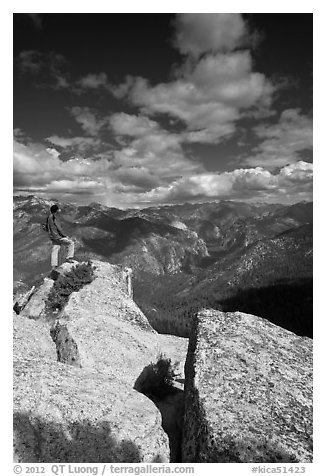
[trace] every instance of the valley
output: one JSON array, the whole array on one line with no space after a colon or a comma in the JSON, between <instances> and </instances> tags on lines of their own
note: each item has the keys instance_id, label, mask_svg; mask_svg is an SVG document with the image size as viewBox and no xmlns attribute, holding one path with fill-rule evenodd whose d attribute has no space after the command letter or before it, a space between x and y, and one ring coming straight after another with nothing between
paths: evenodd
<instances>
[{"instance_id":1,"label":"valley","mask_svg":"<svg viewBox=\"0 0 326 476\"><path fill-rule=\"evenodd\" d=\"M212 203L174 205L140 210L120 210L96 204L79 207L68 203L62 207L61 219L65 232L76 240L76 259L99 259L133 268L134 299L157 332L188 337L193 315L203 307L226 311L241 311L258 315L300 335L312 336L312 203L303 202L288 206L220 201ZM14 294L25 291L41 276L49 272L49 262L51 243L40 225L44 221L51 202L31 196L14 198Z\"/></svg>"}]
</instances>

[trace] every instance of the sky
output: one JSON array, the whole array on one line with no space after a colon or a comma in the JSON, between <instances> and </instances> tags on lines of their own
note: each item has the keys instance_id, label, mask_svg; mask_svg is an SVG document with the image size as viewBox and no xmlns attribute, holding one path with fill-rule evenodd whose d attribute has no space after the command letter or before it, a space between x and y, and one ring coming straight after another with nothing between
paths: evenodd
<instances>
[{"instance_id":1,"label":"sky","mask_svg":"<svg viewBox=\"0 0 326 476\"><path fill-rule=\"evenodd\" d=\"M95 202L118 208L144 207L187 202L230 200L289 204L312 199L312 103L313 29L311 13L207 14L124 13L82 14L73 13L15 14L13 18L14 86L13 91L14 146L13 173L15 194L32 194L65 202L84 204Z\"/></svg>"}]
</instances>

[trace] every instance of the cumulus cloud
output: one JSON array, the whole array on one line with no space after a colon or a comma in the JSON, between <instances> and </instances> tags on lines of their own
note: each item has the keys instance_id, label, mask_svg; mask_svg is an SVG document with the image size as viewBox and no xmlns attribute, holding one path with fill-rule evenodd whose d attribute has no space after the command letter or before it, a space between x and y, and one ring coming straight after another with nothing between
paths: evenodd
<instances>
[{"instance_id":1,"label":"cumulus cloud","mask_svg":"<svg viewBox=\"0 0 326 476\"><path fill-rule=\"evenodd\" d=\"M192 14L186 13L177 15L175 25L176 30L174 43L181 53L197 56L206 52L231 51L244 42L248 36L246 25L241 15L236 13L196 13Z\"/></svg>"},{"instance_id":2,"label":"cumulus cloud","mask_svg":"<svg viewBox=\"0 0 326 476\"><path fill-rule=\"evenodd\" d=\"M142 181L147 185L151 184L155 185L164 184L169 181L186 174L197 172L201 172L203 169L202 165L191 160L185 156L182 146L183 138L182 134L171 133L162 128L157 122L142 115L134 115L123 113L116 113L111 116L110 125L113 132L122 138L123 147L114 153L115 158L115 162L121 169L118 177L126 179L130 184L133 181L138 184ZM143 180L140 179L143 173Z\"/></svg>"},{"instance_id":3,"label":"cumulus cloud","mask_svg":"<svg viewBox=\"0 0 326 476\"><path fill-rule=\"evenodd\" d=\"M127 96L134 105L140 108L142 114L150 116L164 114L181 121L184 125L183 142L213 143L218 143L234 134L238 120L246 116L268 117L273 112L270 112L273 94L276 88L262 73L254 72L250 51L242 48L248 45L249 31L245 22L240 14L179 14L176 19L175 46L186 55L184 61L175 71L175 79L168 82L151 85L146 78L128 76L124 82L117 86L110 86L111 91L118 99Z\"/></svg>"},{"instance_id":4,"label":"cumulus cloud","mask_svg":"<svg viewBox=\"0 0 326 476\"><path fill-rule=\"evenodd\" d=\"M14 187L22 190L38 190L52 194L61 190L68 194L78 195L78 190L83 194L94 195L93 201L98 199L103 203L102 195L109 197L114 206L130 205L137 203L144 193L158 186L166 185L171 180L181 177L183 173L193 173L201 168L184 157L180 146L177 141L164 142L164 136L138 137L131 139L130 145L118 151L102 151L95 159L76 156L65 161L61 160L60 148L68 149L77 144L80 148L81 144L85 145L86 138L70 138L51 137L52 142L55 147L45 147L40 144L30 143L24 144L14 140Z\"/></svg>"},{"instance_id":5,"label":"cumulus cloud","mask_svg":"<svg viewBox=\"0 0 326 476\"><path fill-rule=\"evenodd\" d=\"M46 185L54 181L58 181L72 179L92 180L109 170L111 165L107 160L97 161L91 162L85 159L77 158L64 162L60 160L57 149L50 148L46 148L42 145L33 143L27 145L20 143L14 140L14 158L13 162L14 168L14 185L18 184L33 185Z\"/></svg>"},{"instance_id":6,"label":"cumulus cloud","mask_svg":"<svg viewBox=\"0 0 326 476\"><path fill-rule=\"evenodd\" d=\"M139 191L148 190L148 185L144 188L123 178L123 170L115 167L110 160L103 158L95 161L79 158L75 158L64 162L60 160L54 149L46 149L43 145L34 143L24 144L20 143L15 140L13 165L14 169L14 191L37 193L41 196L68 200L82 203L85 198L91 201L97 201L112 206L120 207L131 206L137 203L139 198ZM138 175L138 180L146 176L147 170L142 170L138 172L132 171ZM131 174L131 170L124 172Z\"/></svg>"},{"instance_id":7,"label":"cumulus cloud","mask_svg":"<svg viewBox=\"0 0 326 476\"><path fill-rule=\"evenodd\" d=\"M97 113L88 107L82 107L76 106L69 109L70 113L74 118L80 125L84 131L91 136L97 136L100 131L104 126L108 125L109 119L108 117L99 117Z\"/></svg>"},{"instance_id":8,"label":"cumulus cloud","mask_svg":"<svg viewBox=\"0 0 326 476\"><path fill-rule=\"evenodd\" d=\"M46 152L47 152L55 158L59 158L60 156L60 152L55 149L56 148L52 148L48 147L50 148L46 148Z\"/></svg>"},{"instance_id":9,"label":"cumulus cloud","mask_svg":"<svg viewBox=\"0 0 326 476\"><path fill-rule=\"evenodd\" d=\"M130 166L128 167L119 167L115 172L115 176L121 184L125 186L138 187L139 192L143 192L151 190L159 186L161 182L161 178L147 167L145 166Z\"/></svg>"},{"instance_id":10,"label":"cumulus cloud","mask_svg":"<svg viewBox=\"0 0 326 476\"><path fill-rule=\"evenodd\" d=\"M261 167L246 169L236 169L231 172L217 173L205 173L184 177L165 187L159 187L153 190L148 193L148 199L154 200L160 202L176 202L188 200L213 198L216 199L243 199L248 200L263 199L267 201L277 199L281 202L290 202L301 194L301 199L311 199L312 187L312 165L301 161L296 164L285 167L275 174ZM305 182L306 186L302 188L302 182Z\"/></svg>"},{"instance_id":11,"label":"cumulus cloud","mask_svg":"<svg viewBox=\"0 0 326 476\"><path fill-rule=\"evenodd\" d=\"M254 169L236 169L231 172L219 173L208 173L184 178L174 184L170 192L176 198L180 193L185 197L186 195L194 197L198 196L215 197L221 197L230 196L231 193L235 194L247 189L256 190L274 189L277 185L275 177L269 172L259 167Z\"/></svg>"},{"instance_id":12,"label":"cumulus cloud","mask_svg":"<svg viewBox=\"0 0 326 476\"><path fill-rule=\"evenodd\" d=\"M153 134L149 134L132 139L128 145L120 150L114 153L116 164L125 170L136 167L141 168L145 168L149 174L154 175L160 183L165 183L170 181L185 174L199 172L203 170L202 165L190 160L186 157L180 144L180 137L176 134L169 134L161 131Z\"/></svg>"},{"instance_id":13,"label":"cumulus cloud","mask_svg":"<svg viewBox=\"0 0 326 476\"><path fill-rule=\"evenodd\" d=\"M114 206L127 206L222 198L252 200L279 200L310 199L312 186L312 165L302 160L302 151L312 150L312 120L295 109L284 110L276 123L276 112L272 109L275 86L263 74L254 71L251 54L247 47L252 39L246 24L240 14L179 14L177 18L174 44L185 57L170 81L153 85L145 78L127 76L122 84L112 85L106 73L91 73L77 80L64 73L65 59L56 53L45 54L35 51L24 51L19 56L20 71L37 79L37 84L48 84L55 89L67 89L76 94L107 90L119 100L125 98L137 113L129 114L122 112L108 113L84 106L66 108L81 128L79 136L71 137L53 135L47 138L47 147L34 143L19 129L15 130L14 184L24 190L37 188L45 193L63 193L68 196L86 195L96 201ZM194 143L217 144L231 138L237 132L240 119L249 118L252 123L259 118L263 121L253 129L257 145L250 154L237 158L236 170L221 173L207 172L200 159L196 160L186 154ZM105 139L111 135L115 140L114 146L108 144ZM170 122L169 130L164 128L167 118ZM174 132L172 122L178 125Z\"/></svg>"},{"instance_id":14,"label":"cumulus cloud","mask_svg":"<svg viewBox=\"0 0 326 476\"><path fill-rule=\"evenodd\" d=\"M274 87L263 74L252 72L252 61L249 51L239 51L226 54L208 55L191 65L180 69L176 80L151 86L147 80L141 77L130 79L124 84L120 85L120 90L126 93L133 104L141 108L142 113L148 115L165 114L183 121L185 130L184 140L192 142L218 143L224 138L234 133L236 121L245 115L245 111L247 108L251 115L262 108L266 111L270 106Z\"/></svg>"},{"instance_id":15,"label":"cumulus cloud","mask_svg":"<svg viewBox=\"0 0 326 476\"><path fill-rule=\"evenodd\" d=\"M245 22L240 14L181 14L176 17L175 28L175 46L186 55L185 60L177 70L176 79L152 86L146 78L127 76L124 82L115 86L108 84L106 76L102 74L100 83L105 85L118 100L127 96L131 103L140 109L141 117L126 115L122 113L113 115L110 122L113 131L117 134L133 136L138 134L137 130L152 134L152 127L157 127L156 123L144 117L166 115L183 123L183 129L180 133L183 143L194 143L217 144L226 139L231 138L236 131L238 121L246 116L253 117L268 117L276 112L270 110L275 87L263 74L253 71L252 59L249 50L234 50L239 47L247 46L250 33Z\"/></svg>"},{"instance_id":16,"label":"cumulus cloud","mask_svg":"<svg viewBox=\"0 0 326 476\"><path fill-rule=\"evenodd\" d=\"M190 200L220 199L224 198L250 200L254 199L291 202L298 198L303 199L311 199L312 185L312 164L301 161L285 166L276 174L262 167L236 169L232 172L216 173L208 173L200 166L184 157L177 143L171 143L168 155L165 149L159 147L159 141L157 136L151 144L156 144L155 154L140 154L141 147L146 147L147 136L142 136L131 140L131 145L106 157L95 159L74 158L64 162L60 159L56 148L46 148L40 144L24 144L14 141L14 185L17 190L37 190L41 193L54 195L62 193L67 199L87 195L89 199L113 206L145 206L152 203L160 204Z\"/></svg>"},{"instance_id":17,"label":"cumulus cloud","mask_svg":"<svg viewBox=\"0 0 326 476\"><path fill-rule=\"evenodd\" d=\"M157 122L149 119L148 117L140 115L132 115L121 112L111 115L110 120L110 125L115 134L120 135L124 135L133 137L142 136L156 131L160 128Z\"/></svg>"},{"instance_id":18,"label":"cumulus cloud","mask_svg":"<svg viewBox=\"0 0 326 476\"><path fill-rule=\"evenodd\" d=\"M170 181L187 174L203 171L203 166L199 163L186 157L182 147L183 135L168 132L156 122L143 115L134 115L123 113L116 113L109 116L100 117L95 111L86 108L76 107L69 110L88 136L67 137L53 136L47 137L47 141L53 146L60 151L60 160L65 161L80 156L98 160L104 157L114 165L113 176L123 184L134 185L148 190L150 186L164 185ZM109 128L114 135L119 145L107 150L108 144L101 140L101 130Z\"/></svg>"},{"instance_id":19,"label":"cumulus cloud","mask_svg":"<svg viewBox=\"0 0 326 476\"><path fill-rule=\"evenodd\" d=\"M237 121L245 116L246 112L252 117L263 113L266 117L269 113L274 87L263 74L253 71L252 59L249 50L233 50L238 47L248 45L249 32L246 24L240 14L181 14L176 16L175 29L175 46L187 56L178 69L174 80L152 86L145 78L128 76L123 83L116 85L110 84L106 73L91 73L74 82L69 83L70 90L79 93L103 88L119 99L127 96L133 105L140 109L141 117L136 119L122 113L113 115L110 122L113 131L118 135L132 135L133 132L128 133L128 124L131 130L137 132L136 127L151 132L151 127L156 127L154 122L143 116L168 115L184 124L183 142L217 144L235 133ZM94 135L98 132L96 128L102 126L90 110L74 108L72 113L88 134ZM40 52L21 52L21 66L23 70L36 71L46 61ZM59 64L49 69L55 72L57 80L56 87L68 87L68 82L64 75L59 75ZM53 65L60 55L53 54L48 59L48 63Z\"/></svg>"},{"instance_id":20,"label":"cumulus cloud","mask_svg":"<svg viewBox=\"0 0 326 476\"><path fill-rule=\"evenodd\" d=\"M297 162L282 168L279 174L283 181L286 181L300 183L304 182L312 183L313 173L313 164L302 161Z\"/></svg>"},{"instance_id":21,"label":"cumulus cloud","mask_svg":"<svg viewBox=\"0 0 326 476\"><path fill-rule=\"evenodd\" d=\"M269 98L272 91L272 87L263 74L252 72L252 60L249 50L239 52L235 52L227 54L221 54L214 56L207 56L200 60L189 75L189 79L193 84L200 95L199 98L221 102L221 103L238 108L248 108L252 106L260 99L264 98L266 94Z\"/></svg>"},{"instance_id":22,"label":"cumulus cloud","mask_svg":"<svg viewBox=\"0 0 326 476\"><path fill-rule=\"evenodd\" d=\"M245 165L263 165L270 168L277 167L281 167L288 164L297 162L300 158L300 152L307 150L312 151L313 143L313 128L312 119L300 113L299 109L287 109L281 113L279 121L273 125L259 125L254 130L259 139L264 139L253 151L252 155L244 158L241 162Z\"/></svg>"}]
</instances>

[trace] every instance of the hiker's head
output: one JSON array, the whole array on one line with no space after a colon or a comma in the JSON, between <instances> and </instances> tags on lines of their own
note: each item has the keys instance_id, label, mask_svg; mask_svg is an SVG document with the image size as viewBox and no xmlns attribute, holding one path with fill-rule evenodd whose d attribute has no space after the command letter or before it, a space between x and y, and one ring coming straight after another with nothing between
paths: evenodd
<instances>
[{"instance_id":1,"label":"hiker's head","mask_svg":"<svg viewBox=\"0 0 326 476\"><path fill-rule=\"evenodd\" d=\"M59 211L59 206L57 205L52 205L50 209L51 213L53 214Z\"/></svg>"}]
</instances>

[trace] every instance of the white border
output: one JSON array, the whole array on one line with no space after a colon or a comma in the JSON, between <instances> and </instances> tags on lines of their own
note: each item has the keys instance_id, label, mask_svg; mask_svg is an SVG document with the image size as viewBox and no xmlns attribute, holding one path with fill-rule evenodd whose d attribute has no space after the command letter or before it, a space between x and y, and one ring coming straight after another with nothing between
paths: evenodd
<instances>
[{"instance_id":1,"label":"white border","mask_svg":"<svg viewBox=\"0 0 326 476\"><path fill-rule=\"evenodd\" d=\"M1 282L1 314L2 324L1 360L3 372L2 378L1 423L1 447L4 466L3 474L12 474L12 368L11 364L12 348L12 332L11 328L12 300L12 130L12 14L20 12L71 13L128 13L213 12L218 8L218 12L301 13L314 13L314 91L314 154L315 158L314 191L314 252L315 256L314 267L314 393L314 463L306 466L306 474L321 475L326 471L322 469L325 451L323 443L325 430L325 415L326 395L323 383L325 376L325 356L323 352L326 337L325 328L325 299L321 299L325 291L325 250L326 242L324 228L325 214L323 190L325 178L325 150L323 138L326 134L326 123L324 106L325 72L324 68L325 58L325 8L323 2L313 1L285 1L275 0L271 2L251 1L243 2L230 0L226 2L210 2L204 1L196 2L169 0L162 2L127 1L111 2L106 1L78 2L58 0L51 2L37 1L11 1L1 6L0 25L1 42L1 118L2 144L1 151L2 167L4 171L1 175L1 246L2 253ZM251 464L196 464L196 474L209 473L216 475L250 474Z\"/></svg>"}]
</instances>

